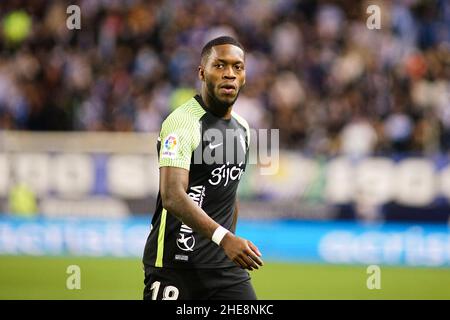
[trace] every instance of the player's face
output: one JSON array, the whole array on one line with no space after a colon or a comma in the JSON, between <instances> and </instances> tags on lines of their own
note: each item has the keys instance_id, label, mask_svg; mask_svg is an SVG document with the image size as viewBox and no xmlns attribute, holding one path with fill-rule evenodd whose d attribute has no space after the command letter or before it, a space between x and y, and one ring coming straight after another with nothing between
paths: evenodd
<instances>
[{"instance_id":1,"label":"player's face","mask_svg":"<svg viewBox=\"0 0 450 320\"><path fill-rule=\"evenodd\" d=\"M224 45L218 45L213 47L211 53L203 67L204 71L202 80L205 81L208 90L208 94L214 98L217 101L226 106L230 106L234 104L242 87L245 85L245 75L244 54L243 50L236 46L228 44Z\"/></svg>"}]
</instances>

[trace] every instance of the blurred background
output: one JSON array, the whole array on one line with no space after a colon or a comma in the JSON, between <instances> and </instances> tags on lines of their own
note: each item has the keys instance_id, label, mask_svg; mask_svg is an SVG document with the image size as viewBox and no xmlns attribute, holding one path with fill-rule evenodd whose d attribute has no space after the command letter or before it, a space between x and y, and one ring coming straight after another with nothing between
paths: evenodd
<instances>
[{"instance_id":1,"label":"blurred background","mask_svg":"<svg viewBox=\"0 0 450 320\"><path fill-rule=\"evenodd\" d=\"M278 0L225 1L139 0L38 1L16 0L0 2L0 299L140 299L144 281L140 261L158 191L158 170L156 142L161 123L168 114L198 91L197 69L201 49L208 40L221 35L234 35L245 47L247 83L234 108L255 129L279 129L280 149L276 174L261 175L261 164L250 165L239 186L241 209L237 233L252 240L261 250L268 265L252 274L258 296L263 299L355 299L450 298L450 2L443 0L346 1ZM367 265L381 265L382 287L378 290L367 289ZM66 285L68 265L81 266L81 290L69 290ZM371 5L379 6L380 29L369 29L367 21L372 13L366 10ZM69 5L80 7L79 28L68 29L77 19Z\"/></svg>"}]
</instances>

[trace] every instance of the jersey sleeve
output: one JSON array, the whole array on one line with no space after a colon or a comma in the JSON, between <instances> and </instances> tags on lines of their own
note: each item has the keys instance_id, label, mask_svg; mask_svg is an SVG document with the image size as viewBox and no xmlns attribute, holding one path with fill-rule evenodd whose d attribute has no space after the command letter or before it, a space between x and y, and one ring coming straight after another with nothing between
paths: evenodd
<instances>
[{"instance_id":1,"label":"jersey sleeve","mask_svg":"<svg viewBox=\"0 0 450 320\"><path fill-rule=\"evenodd\" d=\"M159 158L159 167L177 167L189 170L190 168L192 153L197 147L200 141L200 131L199 122L188 115L184 115L183 113L174 113L163 122L160 134L160 138L161 144Z\"/></svg>"}]
</instances>

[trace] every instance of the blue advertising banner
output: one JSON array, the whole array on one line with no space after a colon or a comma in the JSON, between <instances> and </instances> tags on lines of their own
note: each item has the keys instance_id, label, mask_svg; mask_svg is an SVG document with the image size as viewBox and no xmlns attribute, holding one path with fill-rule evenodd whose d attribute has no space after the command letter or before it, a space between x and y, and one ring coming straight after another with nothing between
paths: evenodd
<instances>
[{"instance_id":1,"label":"blue advertising banner","mask_svg":"<svg viewBox=\"0 0 450 320\"><path fill-rule=\"evenodd\" d=\"M370 264L445 267L450 267L450 229L448 225L434 224L421 225L403 224L390 224L365 225L352 222L334 222L284 221L280 220L260 221L243 220L238 225L238 235L249 239L258 246L266 261L317 262L339 264ZM0 255L64 255L89 256L141 257L147 236L150 230L150 218L101 219L48 219L42 218L30 219L4 217L0 219Z\"/></svg>"},{"instance_id":2,"label":"blue advertising banner","mask_svg":"<svg viewBox=\"0 0 450 320\"><path fill-rule=\"evenodd\" d=\"M418 266L450 266L450 228L446 225L437 224L419 225L391 223L387 224L369 225L359 224L355 222L321 222L291 221L273 221L271 222L249 222L240 224L238 233L254 242L265 256L270 259L286 261L311 262L321 262L339 264L380 264Z\"/></svg>"},{"instance_id":3,"label":"blue advertising banner","mask_svg":"<svg viewBox=\"0 0 450 320\"><path fill-rule=\"evenodd\" d=\"M73 218L55 219L37 218L33 219L13 218L0 218L0 254L17 255L60 255L95 256L137 257L142 255L144 245L150 229L150 219L131 218L127 219L99 219Z\"/></svg>"}]
</instances>

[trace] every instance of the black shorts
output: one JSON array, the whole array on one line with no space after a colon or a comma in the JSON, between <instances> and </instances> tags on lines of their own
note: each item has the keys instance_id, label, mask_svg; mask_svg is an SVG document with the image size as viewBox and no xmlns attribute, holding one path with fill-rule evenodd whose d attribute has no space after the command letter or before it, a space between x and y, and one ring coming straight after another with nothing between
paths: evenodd
<instances>
[{"instance_id":1,"label":"black shorts","mask_svg":"<svg viewBox=\"0 0 450 320\"><path fill-rule=\"evenodd\" d=\"M255 300L257 299L247 271L236 266L232 267L216 269L176 269L148 267L145 271L145 278L144 282L145 286L143 296L145 300Z\"/></svg>"}]
</instances>

